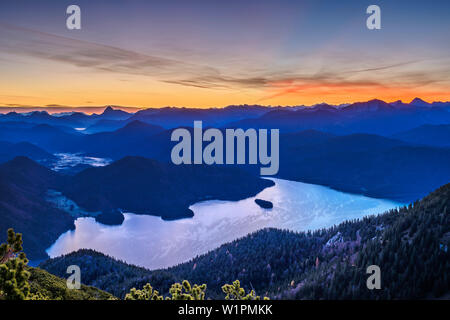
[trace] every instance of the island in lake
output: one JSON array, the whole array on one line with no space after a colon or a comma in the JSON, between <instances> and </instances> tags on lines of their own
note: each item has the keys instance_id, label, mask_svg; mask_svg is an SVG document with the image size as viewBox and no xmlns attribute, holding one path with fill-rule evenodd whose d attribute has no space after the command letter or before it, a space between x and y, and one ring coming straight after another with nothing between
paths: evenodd
<instances>
[{"instance_id":1,"label":"island in lake","mask_svg":"<svg viewBox=\"0 0 450 320\"><path fill-rule=\"evenodd\" d=\"M267 209L271 209L273 208L273 204L272 202L260 199L255 199L255 203L257 204L262 208Z\"/></svg>"}]
</instances>

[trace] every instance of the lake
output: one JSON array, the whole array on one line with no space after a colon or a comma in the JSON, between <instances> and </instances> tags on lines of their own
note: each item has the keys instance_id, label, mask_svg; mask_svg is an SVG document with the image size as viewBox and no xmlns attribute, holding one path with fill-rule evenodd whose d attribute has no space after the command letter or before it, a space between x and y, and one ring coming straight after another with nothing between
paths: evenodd
<instances>
[{"instance_id":1,"label":"lake","mask_svg":"<svg viewBox=\"0 0 450 320\"><path fill-rule=\"evenodd\" d=\"M75 222L76 229L62 234L55 243L47 251L51 258L83 248L93 249L130 263L152 269L163 268L187 261L198 255L203 254L225 243L236 239L263 228L272 227L300 231L312 230L331 226L349 219L361 218L367 215L379 213L404 205L392 201L339 192L326 187L279 179L272 179L276 185L264 190L255 197L239 201L207 201L194 204L190 207L196 215L192 218L173 221L164 221L158 217L126 213L124 223L119 226L107 226L97 223L94 218L78 218ZM263 209L254 202L255 198L271 201L274 205L273 209Z\"/></svg>"}]
</instances>

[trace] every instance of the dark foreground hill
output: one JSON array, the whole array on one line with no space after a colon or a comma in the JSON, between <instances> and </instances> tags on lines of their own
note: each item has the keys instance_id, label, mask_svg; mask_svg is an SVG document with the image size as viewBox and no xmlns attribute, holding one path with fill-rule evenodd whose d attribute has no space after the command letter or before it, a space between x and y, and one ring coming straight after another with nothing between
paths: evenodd
<instances>
[{"instance_id":1,"label":"dark foreground hill","mask_svg":"<svg viewBox=\"0 0 450 320\"><path fill-rule=\"evenodd\" d=\"M82 250L43 262L40 266L53 274L64 276L67 266L74 264L79 265L82 271L84 283L96 286L121 297L132 287L141 287L148 282L165 294L171 283L185 279L195 283L207 283L209 297L219 297L223 284L239 279L246 289L254 288L258 294L267 294L273 298L308 299L412 299L437 298L449 293L450 287L450 253L448 249L450 242L450 183L440 188L420 201L398 210L392 210L383 214L353 221L348 221L329 229L302 233L273 229L262 230L227 244L185 263L167 269L152 271L126 264L91 250ZM368 290L366 286L367 275L366 270L369 265L378 265L381 270L381 290Z\"/></svg>"},{"instance_id":2,"label":"dark foreground hill","mask_svg":"<svg viewBox=\"0 0 450 320\"><path fill-rule=\"evenodd\" d=\"M61 210L55 208L45 201L45 195L48 189L57 188L62 184L61 177L54 172L40 165L25 157L19 157L0 166L0 240L3 240L3 236L8 228L12 227L19 232L23 233L24 247L28 254L33 259L44 259L48 257L45 251L58 237L62 233L74 227L73 218L67 213Z\"/></svg>"},{"instance_id":3,"label":"dark foreground hill","mask_svg":"<svg viewBox=\"0 0 450 320\"><path fill-rule=\"evenodd\" d=\"M139 157L126 157L107 166L87 169L73 177L63 189L63 193L82 207L89 211L100 211L107 212L111 210L118 209L137 214L157 215L167 220L192 217L193 213L188 207L194 203L205 200L238 200L254 196L267 187L274 186L273 182L232 167L188 165L177 166Z\"/></svg>"},{"instance_id":4,"label":"dark foreground hill","mask_svg":"<svg viewBox=\"0 0 450 320\"><path fill-rule=\"evenodd\" d=\"M30 290L32 294L39 294L50 300L105 300L114 299L115 297L108 293L91 286L82 285L80 289L76 290L71 290L67 288L66 279L64 276L60 278L47 272L44 270L37 268L30 268L27 269L30 273Z\"/></svg>"}]
</instances>

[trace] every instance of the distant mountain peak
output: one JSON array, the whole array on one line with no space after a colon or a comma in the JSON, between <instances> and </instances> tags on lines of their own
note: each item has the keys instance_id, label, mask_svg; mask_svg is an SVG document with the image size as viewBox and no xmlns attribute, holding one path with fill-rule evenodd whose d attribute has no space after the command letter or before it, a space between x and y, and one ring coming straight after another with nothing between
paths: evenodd
<instances>
[{"instance_id":1,"label":"distant mountain peak","mask_svg":"<svg viewBox=\"0 0 450 320\"><path fill-rule=\"evenodd\" d=\"M342 108L342 110L351 111L358 111L363 112L370 111L391 110L394 108L389 104L382 100L377 99L373 99L366 102L357 102L350 105L346 107Z\"/></svg>"},{"instance_id":2,"label":"distant mountain peak","mask_svg":"<svg viewBox=\"0 0 450 320\"><path fill-rule=\"evenodd\" d=\"M335 106L325 103L319 103L321 104L317 104L312 107L313 108L327 110L334 110L336 109Z\"/></svg>"},{"instance_id":3,"label":"distant mountain peak","mask_svg":"<svg viewBox=\"0 0 450 320\"><path fill-rule=\"evenodd\" d=\"M37 163L25 156L18 156L8 162L11 164L20 165L34 166L37 166Z\"/></svg>"},{"instance_id":4,"label":"distant mountain peak","mask_svg":"<svg viewBox=\"0 0 450 320\"><path fill-rule=\"evenodd\" d=\"M49 113L47 111L43 110L42 111L36 110L38 111L33 111L29 114L32 115L49 115Z\"/></svg>"},{"instance_id":5,"label":"distant mountain peak","mask_svg":"<svg viewBox=\"0 0 450 320\"><path fill-rule=\"evenodd\" d=\"M102 116L105 118L107 118L117 120L124 120L129 118L130 116L131 115L127 112L120 109L121 108L114 109L113 106L107 106L103 112L100 116Z\"/></svg>"},{"instance_id":6,"label":"distant mountain peak","mask_svg":"<svg viewBox=\"0 0 450 320\"><path fill-rule=\"evenodd\" d=\"M134 120L130 122L125 126L122 128L124 129L144 128L152 127L152 125L151 125L139 120Z\"/></svg>"},{"instance_id":7,"label":"distant mountain peak","mask_svg":"<svg viewBox=\"0 0 450 320\"><path fill-rule=\"evenodd\" d=\"M410 103L410 105L419 106L430 106L430 103L427 102L417 97L413 99Z\"/></svg>"},{"instance_id":8,"label":"distant mountain peak","mask_svg":"<svg viewBox=\"0 0 450 320\"><path fill-rule=\"evenodd\" d=\"M103 112L102 114L107 114L115 111L117 111L110 106L107 106Z\"/></svg>"},{"instance_id":9,"label":"distant mountain peak","mask_svg":"<svg viewBox=\"0 0 450 320\"><path fill-rule=\"evenodd\" d=\"M379 99L373 99L366 102L369 104L381 104L385 105L388 104L384 101Z\"/></svg>"}]
</instances>

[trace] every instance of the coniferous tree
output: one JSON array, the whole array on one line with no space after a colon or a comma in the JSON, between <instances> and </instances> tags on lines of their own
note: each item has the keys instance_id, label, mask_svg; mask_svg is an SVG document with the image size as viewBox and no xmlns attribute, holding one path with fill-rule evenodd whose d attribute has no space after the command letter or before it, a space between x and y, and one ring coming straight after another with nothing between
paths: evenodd
<instances>
[{"instance_id":1,"label":"coniferous tree","mask_svg":"<svg viewBox=\"0 0 450 320\"><path fill-rule=\"evenodd\" d=\"M24 270L28 261L22 247L22 235L19 233L16 234L12 229L8 229L7 233L8 235L7 243L1 244L0 247L0 299L15 300L23 300L27 298L30 291L30 287L28 281L30 275L28 271Z\"/></svg>"},{"instance_id":2,"label":"coniferous tree","mask_svg":"<svg viewBox=\"0 0 450 320\"><path fill-rule=\"evenodd\" d=\"M147 283L143 288L142 290L139 290L135 288L132 288L129 293L125 296L125 300L163 300L163 298L159 293L158 291L153 289L151 285Z\"/></svg>"}]
</instances>

